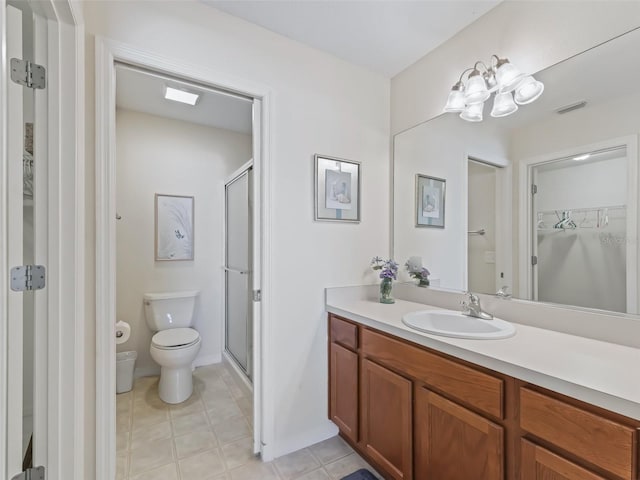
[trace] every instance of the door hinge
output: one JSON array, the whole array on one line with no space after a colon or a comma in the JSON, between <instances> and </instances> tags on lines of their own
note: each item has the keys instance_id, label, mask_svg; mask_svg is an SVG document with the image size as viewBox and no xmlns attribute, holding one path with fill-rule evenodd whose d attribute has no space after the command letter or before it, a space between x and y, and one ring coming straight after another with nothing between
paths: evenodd
<instances>
[{"instance_id":1,"label":"door hinge","mask_svg":"<svg viewBox=\"0 0 640 480\"><path fill-rule=\"evenodd\" d=\"M11 80L21 85L34 89L44 89L46 85L46 71L44 67L26 60L12 58L10 62L11 72Z\"/></svg>"},{"instance_id":2,"label":"door hinge","mask_svg":"<svg viewBox=\"0 0 640 480\"><path fill-rule=\"evenodd\" d=\"M44 266L40 265L23 265L23 266L12 267L10 274L10 288L14 291L26 291L39 290L44 288L46 284L46 270Z\"/></svg>"},{"instance_id":3,"label":"door hinge","mask_svg":"<svg viewBox=\"0 0 640 480\"><path fill-rule=\"evenodd\" d=\"M538 193L538 189L537 185L533 184L531 186L531 191L532 195L536 194Z\"/></svg>"},{"instance_id":4,"label":"door hinge","mask_svg":"<svg viewBox=\"0 0 640 480\"><path fill-rule=\"evenodd\" d=\"M45 480L45 468L46 467L42 466L31 468L12 477L12 480Z\"/></svg>"},{"instance_id":5,"label":"door hinge","mask_svg":"<svg viewBox=\"0 0 640 480\"><path fill-rule=\"evenodd\" d=\"M253 301L256 302L260 302L261 300L261 290L257 289L259 290L253 290L252 295L253 293Z\"/></svg>"},{"instance_id":6,"label":"door hinge","mask_svg":"<svg viewBox=\"0 0 640 480\"><path fill-rule=\"evenodd\" d=\"M538 264L538 257L534 255L534 256L531 257L531 262L532 266L534 266Z\"/></svg>"}]
</instances>

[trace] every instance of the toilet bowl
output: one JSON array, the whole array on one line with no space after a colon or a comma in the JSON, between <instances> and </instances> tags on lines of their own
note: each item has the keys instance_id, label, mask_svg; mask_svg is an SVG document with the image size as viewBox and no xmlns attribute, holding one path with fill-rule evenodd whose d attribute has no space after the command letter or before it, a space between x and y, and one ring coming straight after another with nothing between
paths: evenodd
<instances>
[{"instance_id":1,"label":"toilet bowl","mask_svg":"<svg viewBox=\"0 0 640 480\"><path fill-rule=\"evenodd\" d=\"M195 303L198 292L172 292L170 293L149 293L144 295L145 315L148 325L152 330L158 332L153 335L150 347L151 357L161 366L161 372L159 386L159 396L164 402L172 404L180 403L188 399L193 392L192 365L201 347L201 341L199 333L192 328Z\"/></svg>"}]
</instances>

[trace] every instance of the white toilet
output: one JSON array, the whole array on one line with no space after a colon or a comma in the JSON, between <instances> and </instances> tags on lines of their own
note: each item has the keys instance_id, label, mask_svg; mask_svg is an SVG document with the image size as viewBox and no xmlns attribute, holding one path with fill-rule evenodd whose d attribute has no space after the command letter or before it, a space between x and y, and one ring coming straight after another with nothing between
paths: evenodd
<instances>
[{"instance_id":1,"label":"white toilet","mask_svg":"<svg viewBox=\"0 0 640 480\"><path fill-rule=\"evenodd\" d=\"M193 390L192 371L192 364L200 350L201 342L199 333L191 327L194 320L195 300L199 294L198 290L184 292L156 293L144 293L144 304L146 321L150 329L156 332L152 338L150 349L151 356L161 367L161 373L159 385L159 396L166 403L175 404L183 402L191 396Z\"/></svg>"}]
</instances>

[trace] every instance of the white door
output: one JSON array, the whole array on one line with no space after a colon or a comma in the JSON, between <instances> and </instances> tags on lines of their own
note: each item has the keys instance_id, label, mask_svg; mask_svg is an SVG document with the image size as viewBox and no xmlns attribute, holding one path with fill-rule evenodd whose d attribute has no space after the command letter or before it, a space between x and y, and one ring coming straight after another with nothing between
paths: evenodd
<instances>
[{"instance_id":1,"label":"white door","mask_svg":"<svg viewBox=\"0 0 640 480\"><path fill-rule=\"evenodd\" d=\"M250 291L252 284L252 220L251 203L252 181L252 166L225 185L226 253L225 280L226 303L225 334L225 348L250 379L252 375L252 350L253 340L252 303L250 297Z\"/></svg>"},{"instance_id":2,"label":"white door","mask_svg":"<svg viewBox=\"0 0 640 480\"><path fill-rule=\"evenodd\" d=\"M39 226L44 218L42 202L36 202L40 193L36 184L39 169L44 166L45 156L40 148L45 129L42 120L46 114L41 107L46 103L45 90L21 85L11 78L11 70L21 70L14 60L27 60L34 63L43 52L41 47L46 27L30 10L28 2L19 2L14 5L6 5L7 59L11 66L5 80L7 87L7 158L6 162L7 218L7 268L21 267L12 271L6 304L7 334L7 384L6 471L3 478L11 479L21 472L46 463L46 399L46 364L40 369L42 354L46 353L46 346L36 355L36 342L42 346L41 338L46 338L46 292L32 291L19 291L26 280L20 278L27 270L22 266L36 264L43 244L36 241L36 232L45 239ZM43 274L43 270L31 270L36 284Z\"/></svg>"}]
</instances>

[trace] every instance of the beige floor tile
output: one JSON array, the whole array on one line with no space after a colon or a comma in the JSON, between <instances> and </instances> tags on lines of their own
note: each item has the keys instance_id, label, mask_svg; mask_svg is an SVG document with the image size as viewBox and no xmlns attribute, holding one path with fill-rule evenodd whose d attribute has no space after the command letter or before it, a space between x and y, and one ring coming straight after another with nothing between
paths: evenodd
<instances>
[{"instance_id":1,"label":"beige floor tile","mask_svg":"<svg viewBox=\"0 0 640 480\"><path fill-rule=\"evenodd\" d=\"M336 436L308 447L313 454L323 465L329 463L353 453L353 449L343 440L338 436Z\"/></svg>"},{"instance_id":2,"label":"beige floor tile","mask_svg":"<svg viewBox=\"0 0 640 480\"><path fill-rule=\"evenodd\" d=\"M171 439L163 439L149 442L144 446L131 451L130 464L130 476L134 476L161 466L174 462L173 451L173 443Z\"/></svg>"},{"instance_id":3,"label":"beige floor tile","mask_svg":"<svg viewBox=\"0 0 640 480\"><path fill-rule=\"evenodd\" d=\"M216 390L208 390L208 389L201 393L202 399L207 409L214 408L217 404L232 402L235 401L226 387L224 389Z\"/></svg>"},{"instance_id":4,"label":"beige floor tile","mask_svg":"<svg viewBox=\"0 0 640 480\"><path fill-rule=\"evenodd\" d=\"M171 463L156 469L131 477L130 480L178 480L178 468L177 463Z\"/></svg>"},{"instance_id":5,"label":"beige floor tile","mask_svg":"<svg viewBox=\"0 0 640 480\"><path fill-rule=\"evenodd\" d=\"M125 451L129 449L130 433L131 432L117 432L116 435L116 452L120 452Z\"/></svg>"},{"instance_id":6,"label":"beige floor tile","mask_svg":"<svg viewBox=\"0 0 640 480\"><path fill-rule=\"evenodd\" d=\"M132 428L134 431L164 422L169 421L169 412L168 408L162 410L150 408L146 410L142 410L138 412L134 413L133 418Z\"/></svg>"},{"instance_id":7,"label":"beige floor tile","mask_svg":"<svg viewBox=\"0 0 640 480\"><path fill-rule=\"evenodd\" d=\"M234 401L230 400L230 401L218 404L218 406L207 410L207 414L211 424L214 426L233 418L242 417L243 415L242 411Z\"/></svg>"},{"instance_id":8,"label":"beige floor tile","mask_svg":"<svg viewBox=\"0 0 640 480\"><path fill-rule=\"evenodd\" d=\"M283 479L290 480L298 477L305 473L315 470L321 466L314 456L312 455L308 449L302 449L279 458L274 461L276 467Z\"/></svg>"},{"instance_id":9,"label":"beige floor tile","mask_svg":"<svg viewBox=\"0 0 640 480\"><path fill-rule=\"evenodd\" d=\"M368 465L356 452L349 455L329 464L324 465L325 470L329 473L331 479L338 480L362 468L366 468L378 478L381 478L370 465Z\"/></svg>"},{"instance_id":10,"label":"beige floor tile","mask_svg":"<svg viewBox=\"0 0 640 480\"><path fill-rule=\"evenodd\" d=\"M247 464L229 472L232 480L278 480L279 478L272 464L266 463L257 460Z\"/></svg>"},{"instance_id":11,"label":"beige floor tile","mask_svg":"<svg viewBox=\"0 0 640 480\"><path fill-rule=\"evenodd\" d=\"M131 449L137 449L145 446L150 442L158 440L170 438L172 435L171 425L167 420L159 423L139 428L132 432L131 445Z\"/></svg>"},{"instance_id":12,"label":"beige floor tile","mask_svg":"<svg viewBox=\"0 0 640 480\"><path fill-rule=\"evenodd\" d=\"M224 473L226 474L218 475L213 477L212 476L210 480L231 480L231 477L228 475L230 474Z\"/></svg>"},{"instance_id":13,"label":"beige floor tile","mask_svg":"<svg viewBox=\"0 0 640 480\"><path fill-rule=\"evenodd\" d=\"M191 414L172 417L171 422L174 436L178 436L198 431L209 431L211 427L210 426L207 415L203 412L198 412Z\"/></svg>"},{"instance_id":14,"label":"beige floor tile","mask_svg":"<svg viewBox=\"0 0 640 480\"><path fill-rule=\"evenodd\" d=\"M124 432L128 432L131 430L132 416L131 414L127 412L128 413L116 414L116 432L119 433Z\"/></svg>"},{"instance_id":15,"label":"beige floor tile","mask_svg":"<svg viewBox=\"0 0 640 480\"><path fill-rule=\"evenodd\" d=\"M169 407L170 411L172 417L176 417L182 415L187 415L195 413L204 411L204 406L201 400L200 393L194 391L191 396L186 400L178 404L174 404Z\"/></svg>"},{"instance_id":16,"label":"beige floor tile","mask_svg":"<svg viewBox=\"0 0 640 480\"><path fill-rule=\"evenodd\" d=\"M305 474L299 477L295 477L295 480L329 480L330 478L329 474L322 468L321 468Z\"/></svg>"},{"instance_id":17,"label":"beige floor tile","mask_svg":"<svg viewBox=\"0 0 640 480\"><path fill-rule=\"evenodd\" d=\"M197 453L217 447L217 442L213 433L209 431L202 431L191 433L174 438L175 447L178 459L182 459L186 457L191 456Z\"/></svg>"},{"instance_id":18,"label":"beige floor tile","mask_svg":"<svg viewBox=\"0 0 640 480\"><path fill-rule=\"evenodd\" d=\"M186 458L179 461L179 467L182 479L186 480L195 479L208 479L225 472L225 466L222 457L218 449L212 449Z\"/></svg>"},{"instance_id":19,"label":"beige floor tile","mask_svg":"<svg viewBox=\"0 0 640 480\"><path fill-rule=\"evenodd\" d=\"M221 448L224 459L228 470L236 468L256 459L256 457L253 451L253 440L249 437L238 441L227 444Z\"/></svg>"},{"instance_id":20,"label":"beige floor tile","mask_svg":"<svg viewBox=\"0 0 640 480\"><path fill-rule=\"evenodd\" d=\"M245 416L252 416L253 414L253 399L245 396L241 396L243 397L236 398L236 402L241 410Z\"/></svg>"},{"instance_id":21,"label":"beige floor tile","mask_svg":"<svg viewBox=\"0 0 640 480\"><path fill-rule=\"evenodd\" d=\"M116 480L124 480L128 478L127 474L128 468L129 456L127 452L116 455Z\"/></svg>"},{"instance_id":22,"label":"beige floor tile","mask_svg":"<svg viewBox=\"0 0 640 480\"><path fill-rule=\"evenodd\" d=\"M237 417L222 422L213 426L213 429L220 444L222 445L233 442L242 438L248 437L251 435L251 431L244 417Z\"/></svg>"}]
</instances>

